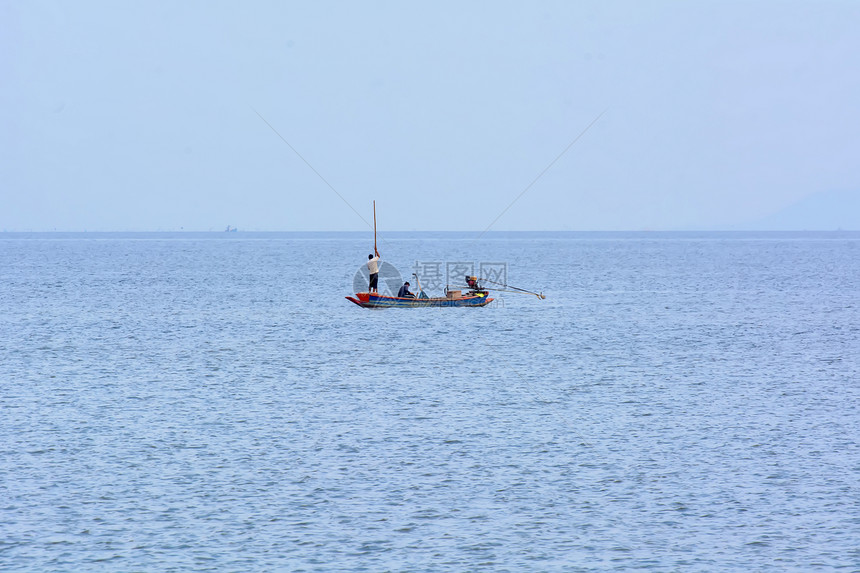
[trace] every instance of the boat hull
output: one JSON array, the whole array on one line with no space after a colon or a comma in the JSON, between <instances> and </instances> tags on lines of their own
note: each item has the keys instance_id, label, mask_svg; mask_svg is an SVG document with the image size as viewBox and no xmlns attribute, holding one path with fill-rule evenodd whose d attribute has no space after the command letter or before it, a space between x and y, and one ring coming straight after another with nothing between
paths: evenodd
<instances>
[{"instance_id":1,"label":"boat hull","mask_svg":"<svg viewBox=\"0 0 860 573\"><path fill-rule=\"evenodd\" d=\"M466 296L459 298L438 297L434 298L411 298L391 297L367 292L357 293L354 297L350 296L344 298L364 308L414 308L437 307L483 307L494 300L486 296Z\"/></svg>"}]
</instances>

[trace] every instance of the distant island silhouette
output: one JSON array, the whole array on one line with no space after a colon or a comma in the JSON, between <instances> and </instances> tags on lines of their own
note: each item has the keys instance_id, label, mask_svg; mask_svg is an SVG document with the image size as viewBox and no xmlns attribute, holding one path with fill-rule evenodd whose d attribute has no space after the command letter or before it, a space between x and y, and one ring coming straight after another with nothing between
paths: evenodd
<instances>
[{"instance_id":1,"label":"distant island silhouette","mask_svg":"<svg viewBox=\"0 0 860 573\"><path fill-rule=\"evenodd\" d=\"M759 220L736 226L743 230L784 231L860 231L860 190L834 190L816 193Z\"/></svg>"}]
</instances>

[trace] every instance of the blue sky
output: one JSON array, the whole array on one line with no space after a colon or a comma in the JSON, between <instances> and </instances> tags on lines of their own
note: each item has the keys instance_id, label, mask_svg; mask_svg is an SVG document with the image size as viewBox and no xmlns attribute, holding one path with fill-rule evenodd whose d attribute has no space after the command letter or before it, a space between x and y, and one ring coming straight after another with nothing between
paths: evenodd
<instances>
[{"instance_id":1,"label":"blue sky","mask_svg":"<svg viewBox=\"0 0 860 573\"><path fill-rule=\"evenodd\" d=\"M860 190L860 3L847 1L430 3L266 2L24 2L0 0L0 153L0 230L219 230L231 224L245 230L360 230L367 227L349 205L370 221L373 198L386 230L484 230L598 115L600 119L492 226L493 230L655 230L731 228L758 220L819 192ZM346 201L342 200L257 116L258 111Z\"/></svg>"}]
</instances>

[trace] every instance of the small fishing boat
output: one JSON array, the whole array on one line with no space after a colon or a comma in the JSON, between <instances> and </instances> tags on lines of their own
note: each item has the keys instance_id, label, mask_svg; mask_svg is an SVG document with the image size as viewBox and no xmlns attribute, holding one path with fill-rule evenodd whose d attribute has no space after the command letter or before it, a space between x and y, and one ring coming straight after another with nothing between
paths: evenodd
<instances>
[{"instance_id":1,"label":"small fishing boat","mask_svg":"<svg viewBox=\"0 0 860 573\"><path fill-rule=\"evenodd\" d=\"M485 306L494 300L483 293L461 295L459 291L449 291L446 297L427 297L426 295L417 297L399 297L387 296L368 292L356 293L355 297L346 295L346 299L364 308L373 308L377 309L388 308L412 308L435 307L481 307Z\"/></svg>"},{"instance_id":2,"label":"small fishing boat","mask_svg":"<svg viewBox=\"0 0 860 573\"><path fill-rule=\"evenodd\" d=\"M463 307L483 307L495 300L489 296L489 291L509 292L533 295L541 299L546 298L543 294L484 279L480 279L476 276L465 276L466 288L470 289L464 293L457 285L452 289L450 284L445 289L445 297L429 297L421 287L420 279L417 274L413 273L418 285L418 295L411 295L407 297L382 295L377 292L359 292L352 296L345 296L346 299L364 308L380 309L387 308ZM375 200L373 206L374 252L377 258L371 261L375 264L379 256L377 248ZM504 288L490 288L482 286L479 281L491 283ZM371 289L375 288L377 275L371 274ZM409 283L405 283L404 287L408 288ZM370 272L375 273L375 269Z\"/></svg>"}]
</instances>

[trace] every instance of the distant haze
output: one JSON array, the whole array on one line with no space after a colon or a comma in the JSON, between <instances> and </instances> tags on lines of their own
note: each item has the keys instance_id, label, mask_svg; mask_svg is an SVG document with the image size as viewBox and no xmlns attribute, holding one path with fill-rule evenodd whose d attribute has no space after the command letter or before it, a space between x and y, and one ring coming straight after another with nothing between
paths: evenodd
<instances>
[{"instance_id":1,"label":"distant haze","mask_svg":"<svg viewBox=\"0 0 860 573\"><path fill-rule=\"evenodd\" d=\"M376 199L381 229L391 230L491 230L859 229L860 153L860 1L667 2L248 2L0 2L0 9L0 230L221 230L230 225L241 230L363 230L372 218L371 201ZM303 160L257 115L257 111L302 156Z\"/></svg>"},{"instance_id":2,"label":"distant haze","mask_svg":"<svg viewBox=\"0 0 860 573\"><path fill-rule=\"evenodd\" d=\"M777 230L781 231L800 230L816 230L831 231L836 230L855 231L860 230L860 191L832 191L813 194L777 212L758 220L739 224L737 228L752 230Z\"/></svg>"}]
</instances>

